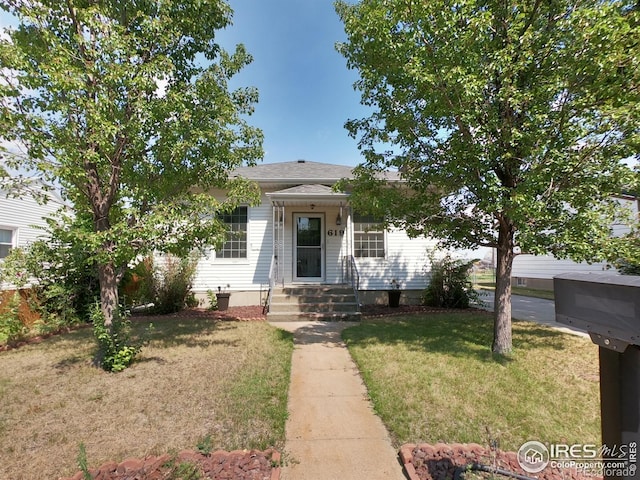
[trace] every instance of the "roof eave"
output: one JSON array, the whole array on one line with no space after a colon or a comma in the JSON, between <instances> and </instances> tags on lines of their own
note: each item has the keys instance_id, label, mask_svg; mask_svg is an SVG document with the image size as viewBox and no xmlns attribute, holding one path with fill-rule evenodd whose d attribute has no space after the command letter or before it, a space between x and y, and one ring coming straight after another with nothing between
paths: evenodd
<instances>
[{"instance_id":1,"label":"roof eave","mask_svg":"<svg viewBox=\"0 0 640 480\"><path fill-rule=\"evenodd\" d=\"M329 194L325 194L311 193L313 194L295 193L268 192L265 195L272 200L289 200L294 199L317 200L331 200L348 199L350 194L339 192Z\"/></svg>"}]
</instances>

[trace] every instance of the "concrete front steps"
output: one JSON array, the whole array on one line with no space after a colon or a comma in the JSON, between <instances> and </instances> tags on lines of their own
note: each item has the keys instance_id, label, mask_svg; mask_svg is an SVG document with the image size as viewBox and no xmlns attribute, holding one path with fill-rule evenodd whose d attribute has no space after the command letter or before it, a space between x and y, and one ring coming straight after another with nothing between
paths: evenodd
<instances>
[{"instance_id":1,"label":"concrete front steps","mask_svg":"<svg viewBox=\"0 0 640 480\"><path fill-rule=\"evenodd\" d=\"M274 322L319 320L320 321L360 321L360 311L352 288L348 285L292 285L283 287L276 287L273 291L267 319Z\"/></svg>"}]
</instances>

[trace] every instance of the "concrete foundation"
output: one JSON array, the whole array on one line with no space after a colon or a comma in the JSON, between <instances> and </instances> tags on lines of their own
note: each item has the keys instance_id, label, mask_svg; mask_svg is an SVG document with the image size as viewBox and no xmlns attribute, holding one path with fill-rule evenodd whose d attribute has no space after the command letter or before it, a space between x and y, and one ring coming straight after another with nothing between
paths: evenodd
<instances>
[{"instance_id":1,"label":"concrete foundation","mask_svg":"<svg viewBox=\"0 0 640 480\"><path fill-rule=\"evenodd\" d=\"M359 300L362 305L385 305L389 303L387 290L378 290L374 291L359 291ZM418 305L422 304L423 290L402 290L400 301L400 305Z\"/></svg>"},{"instance_id":2,"label":"concrete foundation","mask_svg":"<svg viewBox=\"0 0 640 480\"><path fill-rule=\"evenodd\" d=\"M261 291L231 291L229 302L229 307L241 306L264 305L267 299L268 291L265 290ZM365 291L359 291L359 302L366 305L373 304L386 305L388 302L388 297L387 290ZM400 300L400 305L418 305L422 303L423 290L402 290L402 294ZM199 307L206 308L209 306L209 300L206 292L194 292L196 298L199 302Z\"/></svg>"}]
</instances>

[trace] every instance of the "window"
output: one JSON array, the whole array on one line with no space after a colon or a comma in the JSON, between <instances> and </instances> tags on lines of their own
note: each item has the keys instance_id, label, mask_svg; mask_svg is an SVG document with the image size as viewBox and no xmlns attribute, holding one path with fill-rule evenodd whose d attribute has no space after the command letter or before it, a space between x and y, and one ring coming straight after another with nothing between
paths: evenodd
<instances>
[{"instance_id":1,"label":"window","mask_svg":"<svg viewBox=\"0 0 640 480\"><path fill-rule=\"evenodd\" d=\"M354 251L355 257L364 257L385 258L384 231L381 220L369 215L362 215L354 214Z\"/></svg>"},{"instance_id":2,"label":"window","mask_svg":"<svg viewBox=\"0 0 640 480\"><path fill-rule=\"evenodd\" d=\"M248 208L245 206L235 208L232 212L220 216L222 220L227 226L227 239L221 249L216 251L216 258L247 258L247 236Z\"/></svg>"},{"instance_id":3,"label":"window","mask_svg":"<svg viewBox=\"0 0 640 480\"><path fill-rule=\"evenodd\" d=\"M0 229L0 258L4 258L8 256L10 251L13 247L13 230L5 229Z\"/></svg>"}]
</instances>

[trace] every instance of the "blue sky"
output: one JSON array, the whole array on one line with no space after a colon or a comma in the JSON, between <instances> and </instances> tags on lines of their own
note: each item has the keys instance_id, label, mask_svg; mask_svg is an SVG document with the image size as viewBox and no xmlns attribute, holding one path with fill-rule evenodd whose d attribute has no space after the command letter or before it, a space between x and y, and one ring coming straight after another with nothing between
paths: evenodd
<instances>
[{"instance_id":1,"label":"blue sky","mask_svg":"<svg viewBox=\"0 0 640 480\"><path fill-rule=\"evenodd\" d=\"M358 73L346 69L346 61L335 49L335 43L345 39L343 27L334 9L332 0L229 0L234 11L233 26L219 32L217 40L229 51L238 43L243 43L254 58L254 62L237 75L233 84L239 86L255 86L259 89L260 100L248 122L264 131L264 163L270 163L302 159L355 166L362 160L355 140L349 137L343 125L347 119L364 117L369 111L359 104L360 94L352 89ZM6 26L10 20L6 13L0 11L0 26Z\"/></svg>"},{"instance_id":2,"label":"blue sky","mask_svg":"<svg viewBox=\"0 0 640 480\"><path fill-rule=\"evenodd\" d=\"M230 47L236 43L243 43L254 58L254 62L237 76L240 84L257 86L261 97L251 123L261 128L265 135L265 163L301 159L355 166L361 159L356 140L349 137L343 125L347 119L365 116L368 111L358 103L360 96L352 86L357 77L356 72L347 70L345 60L335 49L335 43L345 39L343 27L333 7L333 0L231 0L230 4L234 11L234 25L221 33L218 39L225 46Z\"/></svg>"}]
</instances>

